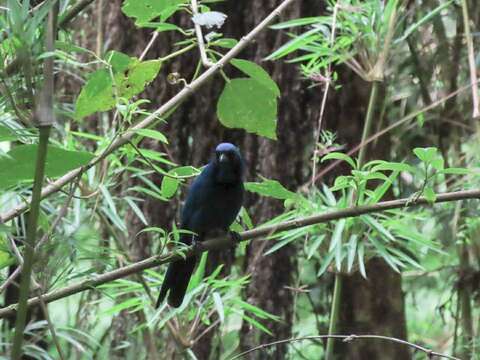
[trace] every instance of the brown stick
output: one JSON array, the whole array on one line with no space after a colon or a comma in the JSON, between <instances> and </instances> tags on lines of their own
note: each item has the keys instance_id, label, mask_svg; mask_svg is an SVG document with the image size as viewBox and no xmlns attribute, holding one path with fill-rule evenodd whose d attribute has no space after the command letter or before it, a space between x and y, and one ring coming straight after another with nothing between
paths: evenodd
<instances>
[{"instance_id":1,"label":"brown stick","mask_svg":"<svg viewBox=\"0 0 480 360\"><path fill-rule=\"evenodd\" d=\"M49 303L118 279L167 263L205 251L224 249L232 245L231 239L227 237L220 237L197 244L196 247L187 247L182 256L178 250L164 255L157 255L103 274L94 276L69 286L43 294L44 303ZM353 207L285 222L269 226L264 226L240 233L241 241L268 236L276 232L288 230L326 222L388 210L430 204L423 196L414 202L409 198L381 202L376 204ZM438 194L435 203L439 203L480 198L480 189ZM15 314L17 304L13 304L0 310L0 319ZM39 304L39 297L35 297L28 300L28 307Z\"/></svg>"}]
</instances>

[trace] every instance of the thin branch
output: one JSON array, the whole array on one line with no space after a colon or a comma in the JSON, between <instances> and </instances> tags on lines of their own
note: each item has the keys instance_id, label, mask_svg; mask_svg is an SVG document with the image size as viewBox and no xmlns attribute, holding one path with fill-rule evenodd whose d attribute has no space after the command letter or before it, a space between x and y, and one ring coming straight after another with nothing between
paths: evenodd
<instances>
[{"instance_id":1,"label":"thin branch","mask_svg":"<svg viewBox=\"0 0 480 360\"><path fill-rule=\"evenodd\" d=\"M306 340L329 339L343 339L342 342L349 343L358 339L376 339L389 341L409 346L410 347L423 352L427 355L429 359L433 359L433 357L437 357L457 360L461 360L461 359L448 355L435 352L419 345L408 342L408 341L392 337L377 335L319 335L315 336L307 336L303 337L286 339L260 345L239 354L233 356L229 360L239 359L250 353L280 344L289 343Z\"/></svg>"},{"instance_id":2,"label":"thin branch","mask_svg":"<svg viewBox=\"0 0 480 360\"><path fill-rule=\"evenodd\" d=\"M139 58L140 61L144 61L143 60L150 49L158 37L159 36L159 32L158 31L154 31L152 36L149 42L143 51L140 57Z\"/></svg>"},{"instance_id":3,"label":"thin branch","mask_svg":"<svg viewBox=\"0 0 480 360\"><path fill-rule=\"evenodd\" d=\"M92 159L90 163L83 167L71 171L42 189L42 199L59 191L62 187L87 170L94 166L123 145L127 143L136 135L136 131L140 129L147 128L152 125L161 117L181 103L196 91L242 50L262 31L289 5L296 0L285 0L261 22L245 36L216 63L191 83L185 86L182 90L139 123L127 130L123 135L118 137L102 154ZM28 204L21 204L0 215L0 224L13 219L28 209Z\"/></svg>"},{"instance_id":4,"label":"thin branch","mask_svg":"<svg viewBox=\"0 0 480 360\"><path fill-rule=\"evenodd\" d=\"M82 0L80 1L79 1L67 11L65 15L60 18L59 25L60 28L64 28L68 26L71 21L81 12L88 6L96 0Z\"/></svg>"},{"instance_id":5,"label":"thin branch","mask_svg":"<svg viewBox=\"0 0 480 360\"><path fill-rule=\"evenodd\" d=\"M477 68L475 60L475 56L472 37L470 27L467 0L462 0L462 9L464 28L467 45L468 52L468 56L470 75L470 79L473 85L477 83ZM474 120L475 119L480 118L480 103L478 90L478 86L472 86L472 92L473 112L472 116Z\"/></svg>"},{"instance_id":6,"label":"thin branch","mask_svg":"<svg viewBox=\"0 0 480 360\"><path fill-rule=\"evenodd\" d=\"M38 297L39 297L40 306L47 322L48 327L59 356L60 360L64 360L66 359L62 351L60 343L56 332L55 327L50 317L47 305L44 300L41 291L43 291L42 287L39 288L39 293Z\"/></svg>"},{"instance_id":7,"label":"thin branch","mask_svg":"<svg viewBox=\"0 0 480 360\"><path fill-rule=\"evenodd\" d=\"M205 251L225 249L233 245L230 236L215 238L186 248L182 252L178 251L170 252L164 255L157 255L100 275L94 275L75 284L44 294L45 303L49 303L96 287L103 284L132 275L151 268L185 258ZM261 227L243 232L239 234L242 241L268 236L274 233L326 222L378 212L395 209L431 204L423 196L414 202L409 198L387 201L371 205L367 205L342 209L308 217L296 219L273 225ZM480 189L438 194L435 203L439 203L471 199L480 199ZM0 319L16 313L17 304L13 304L0 309ZM39 304L39 297L33 297L28 302L28 307Z\"/></svg>"},{"instance_id":8,"label":"thin branch","mask_svg":"<svg viewBox=\"0 0 480 360\"><path fill-rule=\"evenodd\" d=\"M195 22L194 21L195 34L196 32L198 46L202 63L206 68L211 67L215 65L215 63L209 60L206 52L204 40L202 30L200 25ZM191 0L191 7L193 15L193 16L198 15L198 7L197 0Z\"/></svg>"}]
</instances>

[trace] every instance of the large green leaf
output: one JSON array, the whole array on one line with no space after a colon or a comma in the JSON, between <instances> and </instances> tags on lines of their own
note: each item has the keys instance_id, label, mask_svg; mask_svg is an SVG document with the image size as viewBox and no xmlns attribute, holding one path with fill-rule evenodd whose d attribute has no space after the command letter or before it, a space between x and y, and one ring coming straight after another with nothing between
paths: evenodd
<instances>
[{"instance_id":1,"label":"large green leaf","mask_svg":"<svg viewBox=\"0 0 480 360\"><path fill-rule=\"evenodd\" d=\"M0 233L0 269L2 269L15 263L16 261L15 257L13 257L9 250L8 241L6 235L1 232Z\"/></svg>"},{"instance_id":2,"label":"large green leaf","mask_svg":"<svg viewBox=\"0 0 480 360\"><path fill-rule=\"evenodd\" d=\"M17 184L23 181L33 181L38 145L22 145L14 148L8 152L6 156L0 158L0 190ZM58 177L63 175L69 171L81 166L85 165L95 156L91 153L79 151L71 151L52 146L48 146L47 158L46 162L45 175L52 178Z\"/></svg>"},{"instance_id":3,"label":"large green leaf","mask_svg":"<svg viewBox=\"0 0 480 360\"><path fill-rule=\"evenodd\" d=\"M0 142L3 141L13 141L17 139L17 137L15 133L10 129L4 126L0 125Z\"/></svg>"},{"instance_id":4,"label":"large green leaf","mask_svg":"<svg viewBox=\"0 0 480 360\"><path fill-rule=\"evenodd\" d=\"M179 5L187 2L187 0L126 0L122 7L123 14L136 19L136 25L141 26L145 23L155 18L159 17L162 22L172 15L179 7Z\"/></svg>"},{"instance_id":5,"label":"large green leaf","mask_svg":"<svg viewBox=\"0 0 480 360\"><path fill-rule=\"evenodd\" d=\"M113 91L112 79L107 69L101 69L96 71L91 75L86 84L82 89L76 103L76 118L79 119L99 111L105 111L114 107L115 103L115 99Z\"/></svg>"},{"instance_id":6,"label":"large green leaf","mask_svg":"<svg viewBox=\"0 0 480 360\"><path fill-rule=\"evenodd\" d=\"M271 90L264 86L254 79L242 78L231 80L226 84L217 104L217 114L221 123L228 128L239 128L244 129L248 132L253 133L273 139L276 139L277 103L276 95Z\"/></svg>"},{"instance_id":7,"label":"large green leaf","mask_svg":"<svg viewBox=\"0 0 480 360\"><path fill-rule=\"evenodd\" d=\"M260 66L253 62L247 60L239 59L234 59L230 61L232 65L233 65L251 78L257 81L273 92L275 96L280 97L280 91L276 83L264 69Z\"/></svg>"},{"instance_id":8,"label":"large green leaf","mask_svg":"<svg viewBox=\"0 0 480 360\"><path fill-rule=\"evenodd\" d=\"M130 58L123 54L116 52L110 52L107 58L112 67L113 77L108 69L99 69L92 74L86 84L82 89L76 103L76 118L79 119L99 111L106 111L111 109L115 106L116 100L116 96L129 99L141 92L145 89L146 85L154 79L162 66L160 60L153 60L142 62L135 58Z\"/></svg>"},{"instance_id":9,"label":"large green leaf","mask_svg":"<svg viewBox=\"0 0 480 360\"><path fill-rule=\"evenodd\" d=\"M245 183L245 187L248 191L257 193L263 196L271 197L282 200L292 199L296 199L298 195L295 193L285 188L282 184L275 180L268 179L264 179L264 181L260 183L258 182L249 182Z\"/></svg>"}]
</instances>

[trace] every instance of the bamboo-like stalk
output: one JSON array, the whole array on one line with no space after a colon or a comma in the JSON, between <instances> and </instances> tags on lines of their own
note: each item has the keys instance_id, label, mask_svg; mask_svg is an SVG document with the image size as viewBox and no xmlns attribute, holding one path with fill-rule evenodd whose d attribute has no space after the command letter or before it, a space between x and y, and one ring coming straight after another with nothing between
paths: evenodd
<instances>
[{"instance_id":1,"label":"bamboo-like stalk","mask_svg":"<svg viewBox=\"0 0 480 360\"><path fill-rule=\"evenodd\" d=\"M170 252L164 255L157 255L103 274L92 276L82 281L42 295L46 304L84 291L93 289L97 286L164 264L189 257L196 253L212 250L224 249L232 246L231 237L221 237L198 243L195 247L191 246L186 248L182 256L177 252ZM378 212L395 209L425 205L429 206L432 204L427 199L421 197L413 203L411 198L406 198L382 202L376 204L353 207L292 220L269 226L265 226L239 233L241 241L259 238L264 238L277 232L284 231L326 222ZM480 199L480 189L438 194L435 203L440 203L470 199ZM0 309L0 319L15 314L18 304L13 304ZM28 307L39 305L39 297L33 297L27 302Z\"/></svg>"},{"instance_id":2,"label":"bamboo-like stalk","mask_svg":"<svg viewBox=\"0 0 480 360\"><path fill-rule=\"evenodd\" d=\"M20 359L22 354L22 346L26 317L28 309L27 301L29 293L31 276L34 259L34 252L41 196L41 192L44 176L47 152L47 148L50 131L50 126L43 126L39 128L40 134L40 138L37 155L35 175L27 230L22 278L20 285L20 291L18 307L16 314L15 332L11 356L13 360Z\"/></svg>"},{"instance_id":3,"label":"bamboo-like stalk","mask_svg":"<svg viewBox=\"0 0 480 360\"><path fill-rule=\"evenodd\" d=\"M36 160L34 181L32 193L32 197L26 235L26 240L22 266L22 279L20 285L20 289L18 307L16 318L15 331L11 355L12 360L16 360L22 358L22 347L24 331L28 308L27 302L30 290L30 286L33 266L35 259L35 247L36 243L38 219L40 211L41 194L47 157L48 146L50 131L54 121L53 101L54 95L54 77L53 58L49 57L44 61L44 84L37 103L35 113L36 122L39 128L39 141ZM47 51L53 52L56 37L57 21L59 6L57 2L49 12L48 19L46 25L45 47ZM49 320L48 310L43 300L42 294L39 299L44 310L50 326L53 326ZM52 336L58 346L58 341L55 331L50 328L52 331ZM63 357L59 349L60 356Z\"/></svg>"},{"instance_id":4,"label":"bamboo-like stalk","mask_svg":"<svg viewBox=\"0 0 480 360\"><path fill-rule=\"evenodd\" d=\"M329 329L328 335L334 335L337 327L338 317L340 310L342 289L343 287L343 276L340 272L335 275L335 282L330 314ZM365 144L370 134L370 132L378 96L378 87L380 86L380 82L373 80L371 89L369 102L364 124L361 142ZM330 337L327 340L326 360L329 360L333 359L334 347L334 340L336 339ZM366 145L360 148L358 160L358 167L361 168L365 162L366 152ZM344 236L348 238L348 234Z\"/></svg>"}]
</instances>

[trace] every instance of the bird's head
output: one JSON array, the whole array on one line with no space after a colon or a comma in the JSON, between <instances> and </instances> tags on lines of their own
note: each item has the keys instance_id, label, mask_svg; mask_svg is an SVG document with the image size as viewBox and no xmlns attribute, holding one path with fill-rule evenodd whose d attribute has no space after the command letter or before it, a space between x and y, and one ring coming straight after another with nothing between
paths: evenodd
<instances>
[{"instance_id":1,"label":"bird's head","mask_svg":"<svg viewBox=\"0 0 480 360\"><path fill-rule=\"evenodd\" d=\"M216 147L213 161L216 171L216 182L230 184L237 183L243 181L244 164L243 159L238 148L234 145L230 143L221 143Z\"/></svg>"}]
</instances>

